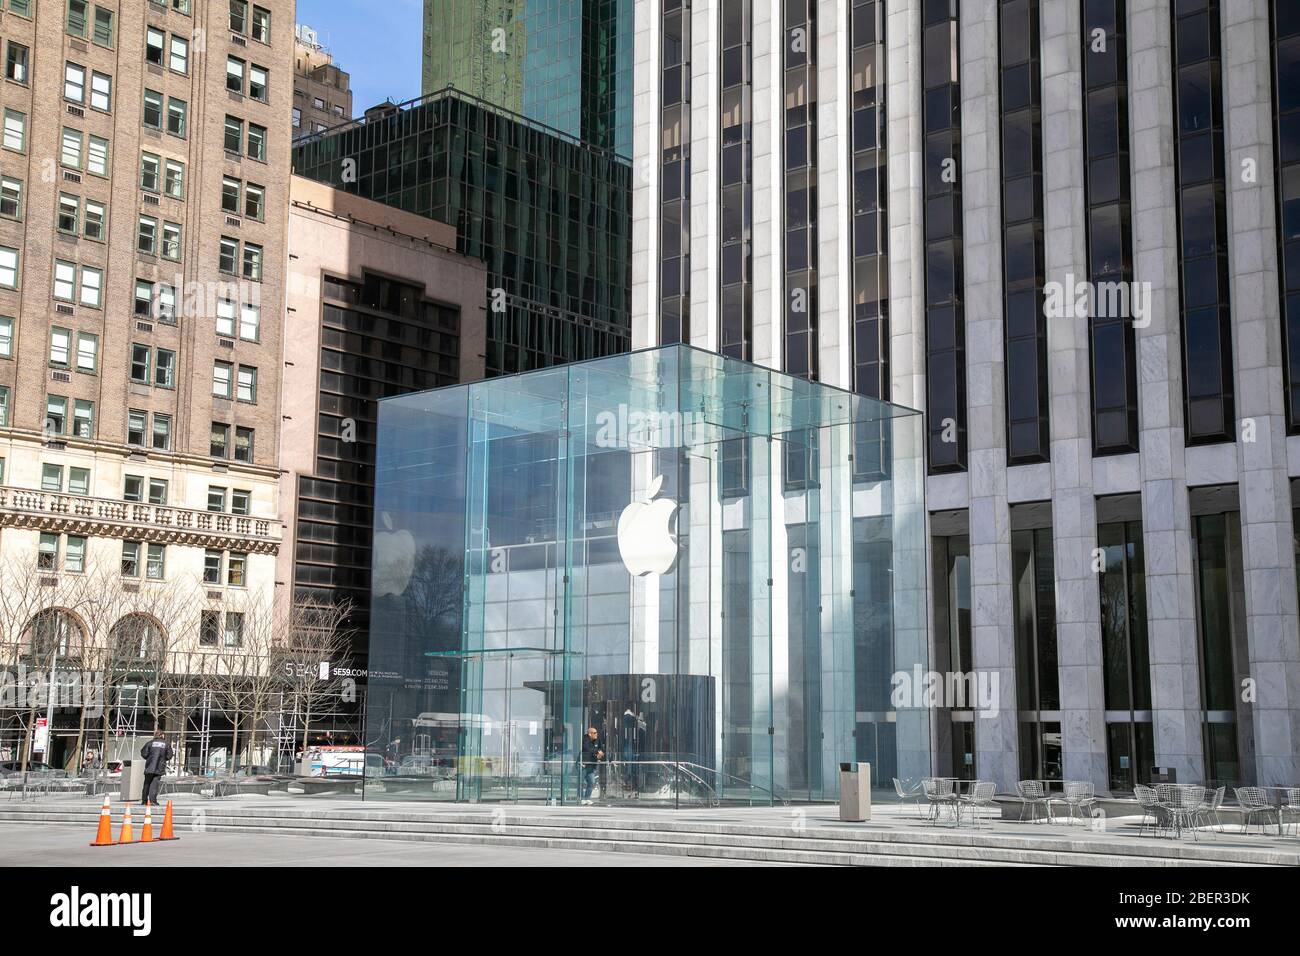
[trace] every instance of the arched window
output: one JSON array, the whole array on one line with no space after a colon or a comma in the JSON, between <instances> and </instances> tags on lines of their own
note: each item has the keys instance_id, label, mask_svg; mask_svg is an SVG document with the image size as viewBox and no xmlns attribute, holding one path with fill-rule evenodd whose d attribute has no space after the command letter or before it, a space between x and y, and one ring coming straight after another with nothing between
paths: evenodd
<instances>
[{"instance_id":1,"label":"arched window","mask_svg":"<svg viewBox=\"0 0 1300 956\"><path fill-rule=\"evenodd\" d=\"M111 630L111 645L115 659L120 662L154 662L162 646L162 632L157 620L142 614L132 614L121 619Z\"/></svg>"},{"instance_id":2,"label":"arched window","mask_svg":"<svg viewBox=\"0 0 1300 956\"><path fill-rule=\"evenodd\" d=\"M62 608L48 608L33 617L27 632L29 653L38 661L50 660L55 653L62 658L76 656L81 653L85 638L84 631L80 623L72 613Z\"/></svg>"}]
</instances>

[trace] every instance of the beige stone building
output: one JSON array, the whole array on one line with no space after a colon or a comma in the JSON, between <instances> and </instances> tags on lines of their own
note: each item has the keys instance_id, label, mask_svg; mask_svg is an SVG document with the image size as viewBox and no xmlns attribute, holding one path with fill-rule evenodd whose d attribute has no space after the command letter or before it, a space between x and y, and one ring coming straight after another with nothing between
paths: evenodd
<instances>
[{"instance_id":1,"label":"beige stone building","mask_svg":"<svg viewBox=\"0 0 1300 956\"><path fill-rule=\"evenodd\" d=\"M293 136L317 132L350 120L353 108L349 74L334 63L331 53L322 45L316 32L306 25L297 25L295 32L294 61L294 99L292 111Z\"/></svg>"},{"instance_id":2,"label":"beige stone building","mask_svg":"<svg viewBox=\"0 0 1300 956\"><path fill-rule=\"evenodd\" d=\"M114 566L133 590L192 582L213 614L177 623L192 642L237 641L241 605L274 602L276 555L280 545L278 448L290 137L284 125L293 101L294 4L289 0L5 0L0 6L3 51L0 234L0 568L38 570L54 594L86 569ZM85 614L69 613L85 641L95 640Z\"/></svg>"},{"instance_id":3,"label":"beige stone building","mask_svg":"<svg viewBox=\"0 0 1300 956\"><path fill-rule=\"evenodd\" d=\"M286 328L280 498L287 545L280 550L276 578L313 597L351 601L355 611L351 622L359 638L353 660L364 667L369 604L375 424L379 398L484 377L486 265L455 251L455 227L294 176L290 184L288 302Z\"/></svg>"}]
</instances>

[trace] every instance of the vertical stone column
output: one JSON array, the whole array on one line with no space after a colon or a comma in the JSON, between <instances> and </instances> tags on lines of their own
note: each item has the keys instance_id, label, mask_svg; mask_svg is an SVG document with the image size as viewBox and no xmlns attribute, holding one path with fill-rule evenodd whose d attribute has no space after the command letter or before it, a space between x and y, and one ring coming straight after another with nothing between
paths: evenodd
<instances>
[{"instance_id":1,"label":"vertical stone column","mask_svg":"<svg viewBox=\"0 0 1300 956\"><path fill-rule=\"evenodd\" d=\"M914 673L917 665L924 669L946 667L946 661L931 664L929 632L929 605L927 583L929 540L924 497L925 483L925 430L922 415L896 416L891 423L891 473L882 510L890 516L893 570L892 589L893 649L894 672ZM899 777L913 779L928 774L935 764L931 749L938 725L944 718L944 710L906 706L897 713L896 738ZM847 544L852 559L852 541ZM876 787L886 782L876 780Z\"/></svg>"},{"instance_id":2,"label":"vertical stone column","mask_svg":"<svg viewBox=\"0 0 1300 956\"><path fill-rule=\"evenodd\" d=\"M774 696L775 683L773 669L777 654L772 593L773 569L773 536L777 518L773 505L778 494L777 473L773 468L773 446L779 444L762 434L746 438L750 457L750 492L744 501L748 511L749 543L749 653L751 760L751 781L758 786L774 789L777 782L775 775L773 731L775 727Z\"/></svg>"},{"instance_id":3,"label":"vertical stone column","mask_svg":"<svg viewBox=\"0 0 1300 956\"><path fill-rule=\"evenodd\" d=\"M1011 790L1019 776L1010 520L1007 496L1004 331L1002 289L997 0L967 0L961 6L960 24L962 145L959 173L962 177L968 425L968 458L972 609L972 651L976 670L998 674L999 699L997 716L976 716L977 772L982 779L992 779L1000 790Z\"/></svg>"},{"instance_id":4,"label":"vertical stone column","mask_svg":"<svg viewBox=\"0 0 1300 956\"><path fill-rule=\"evenodd\" d=\"M855 760L858 751L854 733L857 722L854 601L853 550L852 467L848 457L852 448L851 425L834 425L821 430L819 465L820 494L808 496L818 509L807 517L817 520L821 587L819 624L823 742L820 755L823 797L838 792L838 763Z\"/></svg>"},{"instance_id":5,"label":"vertical stone column","mask_svg":"<svg viewBox=\"0 0 1300 956\"><path fill-rule=\"evenodd\" d=\"M817 215L817 291L820 382L852 390L852 301L850 287L852 264L850 179L852 167L850 64L850 4L839 0L820 0L816 5L816 140L818 208Z\"/></svg>"},{"instance_id":6,"label":"vertical stone column","mask_svg":"<svg viewBox=\"0 0 1300 956\"><path fill-rule=\"evenodd\" d=\"M890 358L891 401L924 411L926 403L924 314L923 134L921 56L921 0L889 0L886 27L887 64L886 75L887 140Z\"/></svg>"},{"instance_id":7,"label":"vertical stone column","mask_svg":"<svg viewBox=\"0 0 1300 956\"><path fill-rule=\"evenodd\" d=\"M756 449L766 449L766 470L770 483L768 499L771 503L768 519L769 536L767 544L768 566L765 581L771 582L765 589L768 596L768 638L770 650L771 724L773 731L773 786L778 793L789 790L790 714L790 632L788 606L791 583L790 576L786 500L782 493L784 469L784 443L779 440L755 439ZM754 523L756 533L762 525L757 519Z\"/></svg>"},{"instance_id":8,"label":"vertical stone column","mask_svg":"<svg viewBox=\"0 0 1300 956\"><path fill-rule=\"evenodd\" d=\"M629 642L631 673L657 673L660 649L661 601L660 574L630 576L631 592L631 632ZM657 476L654 451L642 451L631 454L631 501L646 501L651 484Z\"/></svg>"},{"instance_id":9,"label":"vertical stone column","mask_svg":"<svg viewBox=\"0 0 1300 956\"><path fill-rule=\"evenodd\" d=\"M1058 662L1065 778L1091 781L1100 792L1108 788L1104 686L1098 581L1091 562L1097 544L1095 499L1092 490L1089 324L1087 317L1047 316L1049 368L1053 540L1055 561ZM1067 283L1087 276L1084 176L1081 10L1079 0L1040 0L1041 98L1046 277L1049 283Z\"/></svg>"},{"instance_id":10,"label":"vertical stone column","mask_svg":"<svg viewBox=\"0 0 1300 956\"><path fill-rule=\"evenodd\" d=\"M784 293L783 231L785 219L782 158L784 127L783 26L780 0L751 0L752 15L751 50L752 223L751 227L752 355L754 363L778 369L783 367Z\"/></svg>"},{"instance_id":11,"label":"vertical stone column","mask_svg":"<svg viewBox=\"0 0 1300 956\"><path fill-rule=\"evenodd\" d=\"M719 171L721 163L719 120L720 70L720 0L692 0L690 50L691 61L690 156L690 253L691 257L690 290L690 345L717 352L719 342Z\"/></svg>"},{"instance_id":12,"label":"vertical stone column","mask_svg":"<svg viewBox=\"0 0 1300 956\"><path fill-rule=\"evenodd\" d=\"M1226 152L1226 179L1237 418L1237 451L1249 672L1256 685L1253 718L1257 783L1264 785L1294 784L1300 771L1300 622L1298 618L1291 499L1288 479L1277 252L1276 207L1269 12L1267 0L1220 4Z\"/></svg>"},{"instance_id":13,"label":"vertical stone column","mask_svg":"<svg viewBox=\"0 0 1300 956\"><path fill-rule=\"evenodd\" d=\"M1175 767L1180 779L1201 780L1204 776L1191 527L1186 478L1178 272L1180 249L1177 233L1173 89L1170 0L1128 0L1130 146L1134 279L1149 286L1150 323L1137 332L1139 379L1139 446L1149 641L1156 765Z\"/></svg>"},{"instance_id":14,"label":"vertical stone column","mask_svg":"<svg viewBox=\"0 0 1300 956\"><path fill-rule=\"evenodd\" d=\"M890 381L888 399L923 412L926 407L926 377L924 323L924 218L922 82L921 65L921 0L890 0L885 23L886 62L880 66L885 73L886 123L888 253ZM924 430L919 448L919 481L925 482ZM922 547L930 548L928 517L923 511ZM927 655L933 664L933 652Z\"/></svg>"},{"instance_id":15,"label":"vertical stone column","mask_svg":"<svg viewBox=\"0 0 1300 956\"><path fill-rule=\"evenodd\" d=\"M634 153L632 211L633 218L632 241L632 348L639 349L660 344L658 291L660 242L659 204L662 154L661 109L661 3L641 3L634 8L633 117L633 147Z\"/></svg>"}]
</instances>

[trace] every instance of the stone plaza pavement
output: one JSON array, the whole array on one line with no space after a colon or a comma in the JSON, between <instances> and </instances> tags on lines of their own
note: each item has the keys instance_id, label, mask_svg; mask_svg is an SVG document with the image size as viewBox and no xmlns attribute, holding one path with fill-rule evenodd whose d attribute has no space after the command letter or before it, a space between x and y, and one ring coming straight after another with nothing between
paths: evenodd
<instances>
[{"instance_id":1,"label":"stone plaza pavement","mask_svg":"<svg viewBox=\"0 0 1300 956\"><path fill-rule=\"evenodd\" d=\"M982 819L980 828L933 825L920 818L916 807L876 803L869 823L841 823L836 806L823 804L673 810L632 807L584 807L497 803L397 802L279 794L211 799L191 794L173 796L178 843L165 847L88 848L99 817L99 800L92 797L51 797L39 800L0 799L0 867L34 862L32 854L47 854L45 862L124 864L128 854L155 853L152 865L195 863L186 842L211 847L204 865L297 865L306 859L336 865L428 862L439 865L527 861L568 866L595 856L629 855L635 865L658 861L690 865L706 862L878 866L952 865L1223 866L1300 866L1300 834L1243 833L1233 825L1220 834L1206 828L1177 840L1168 835L1139 834L1137 817L1110 817L1100 826ZM121 806L114 804L114 834L121 822ZM385 840L384 848L361 842Z\"/></svg>"}]
</instances>

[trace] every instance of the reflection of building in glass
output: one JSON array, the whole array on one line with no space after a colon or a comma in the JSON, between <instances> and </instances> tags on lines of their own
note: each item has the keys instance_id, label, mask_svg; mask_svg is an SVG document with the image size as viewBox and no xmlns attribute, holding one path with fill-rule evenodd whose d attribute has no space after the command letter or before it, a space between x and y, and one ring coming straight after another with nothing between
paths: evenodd
<instances>
[{"instance_id":1,"label":"reflection of building in glass","mask_svg":"<svg viewBox=\"0 0 1300 956\"><path fill-rule=\"evenodd\" d=\"M298 24L295 31L294 64L294 98L292 114L292 130L294 136L317 132L351 119L353 104L349 73L335 63L329 50L322 45L316 32L308 26Z\"/></svg>"},{"instance_id":2,"label":"reflection of building in glass","mask_svg":"<svg viewBox=\"0 0 1300 956\"><path fill-rule=\"evenodd\" d=\"M593 726L607 758L599 771L602 799L688 803L832 798L840 761L869 760L877 780L925 774L930 767L930 735L925 708L892 701L892 675L927 668L920 418L904 409L681 345L385 400L380 408L367 740L386 757L386 776L367 782L367 797L577 800L580 738ZM864 421L889 434L890 460L870 479L857 475L849 459L855 428ZM739 488L722 482L725 445L744 447L745 480ZM801 461L801 481L785 484L789 460ZM788 454L790 440L816 448L814 456Z\"/></svg>"},{"instance_id":3,"label":"reflection of building in glass","mask_svg":"<svg viewBox=\"0 0 1300 956\"><path fill-rule=\"evenodd\" d=\"M295 172L340 189L456 226L456 251L485 261L488 267L486 374L506 374L625 351L630 341L630 165L612 153L592 148L546 127L449 90L399 107L373 112L362 122L347 125L295 146Z\"/></svg>"},{"instance_id":4,"label":"reflection of building in glass","mask_svg":"<svg viewBox=\"0 0 1300 956\"><path fill-rule=\"evenodd\" d=\"M529 117L593 145L631 157L631 73L633 0L424 0L422 93L427 96L450 86L504 108Z\"/></svg>"}]
</instances>

